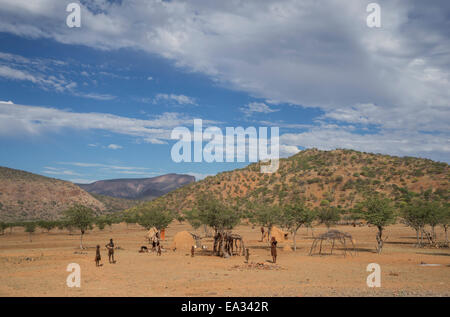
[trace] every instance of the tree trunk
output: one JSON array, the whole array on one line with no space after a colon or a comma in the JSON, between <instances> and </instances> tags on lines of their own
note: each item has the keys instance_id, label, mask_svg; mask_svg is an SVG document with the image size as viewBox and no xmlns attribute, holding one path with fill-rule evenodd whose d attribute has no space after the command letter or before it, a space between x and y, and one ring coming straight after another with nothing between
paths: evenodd
<instances>
[{"instance_id":1,"label":"tree trunk","mask_svg":"<svg viewBox=\"0 0 450 317\"><path fill-rule=\"evenodd\" d=\"M208 233L207 226L206 224L202 225L204 226L204 233L205 237L208 237Z\"/></svg>"},{"instance_id":2,"label":"tree trunk","mask_svg":"<svg viewBox=\"0 0 450 317\"><path fill-rule=\"evenodd\" d=\"M221 237L220 250L222 254L223 257L229 257L229 255L227 251L225 249L225 244L226 242L224 238L225 238L224 234L222 234Z\"/></svg>"},{"instance_id":3,"label":"tree trunk","mask_svg":"<svg viewBox=\"0 0 450 317\"><path fill-rule=\"evenodd\" d=\"M312 226L308 227L311 229L311 234L314 239L314 234L313 227Z\"/></svg>"},{"instance_id":4,"label":"tree trunk","mask_svg":"<svg viewBox=\"0 0 450 317\"><path fill-rule=\"evenodd\" d=\"M268 242L270 245L271 237L272 225L268 226Z\"/></svg>"},{"instance_id":5,"label":"tree trunk","mask_svg":"<svg viewBox=\"0 0 450 317\"><path fill-rule=\"evenodd\" d=\"M30 231L29 236L29 240L31 244L32 241L32 234Z\"/></svg>"},{"instance_id":6,"label":"tree trunk","mask_svg":"<svg viewBox=\"0 0 450 317\"><path fill-rule=\"evenodd\" d=\"M83 237L83 233L81 233L80 236L80 249L83 249L82 239Z\"/></svg>"},{"instance_id":7,"label":"tree trunk","mask_svg":"<svg viewBox=\"0 0 450 317\"><path fill-rule=\"evenodd\" d=\"M419 229L416 229L416 235L417 243L417 247L421 246L420 245L419 236Z\"/></svg>"},{"instance_id":8,"label":"tree trunk","mask_svg":"<svg viewBox=\"0 0 450 317\"><path fill-rule=\"evenodd\" d=\"M445 243L448 244L448 226L446 225L444 226L445 238Z\"/></svg>"},{"instance_id":9,"label":"tree trunk","mask_svg":"<svg viewBox=\"0 0 450 317\"><path fill-rule=\"evenodd\" d=\"M296 251L296 235L297 231L296 229L293 233L293 241L294 251Z\"/></svg>"},{"instance_id":10,"label":"tree trunk","mask_svg":"<svg viewBox=\"0 0 450 317\"><path fill-rule=\"evenodd\" d=\"M431 228L431 232L433 240L435 241L436 239L435 225L432 225Z\"/></svg>"},{"instance_id":11,"label":"tree trunk","mask_svg":"<svg viewBox=\"0 0 450 317\"><path fill-rule=\"evenodd\" d=\"M377 238L376 236L377 240L377 253L380 254L382 250L383 246L382 234L383 228L379 226L378 229Z\"/></svg>"}]
</instances>

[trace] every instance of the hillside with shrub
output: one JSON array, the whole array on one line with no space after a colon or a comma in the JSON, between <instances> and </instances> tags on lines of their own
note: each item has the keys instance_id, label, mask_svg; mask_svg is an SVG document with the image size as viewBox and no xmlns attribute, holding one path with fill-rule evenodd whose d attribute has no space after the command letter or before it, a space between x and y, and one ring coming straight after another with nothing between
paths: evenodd
<instances>
[{"instance_id":1,"label":"hillside with shrub","mask_svg":"<svg viewBox=\"0 0 450 317\"><path fill-rule=\"evenodd\" d=\"M310 207L331 206L343 209L350 209L373 193L380 193L397 203L408 201L417 196L430 200L448 202L450 177L448 164L420 158L408 157L399 157L340 149L331 151L323 151L315 149L308 149L286 159L281 159L278 171L272 174L265 174L260 172L260 163L251 164L245 168L222 173L188 185L172 192L156 200L179 212L190 209L194 206L199 193L205 193L210 194L221 201L236 205L244 206L252 202L271 205L286 204L295 201L301 200Z\"/></svg>"},{"instance_id":2,"label":"hillside with shrub","mask_svg":"<svg viewBox=\"0 0 450 317\"><path fill-rule=\"evenodd\" d=\"M75 204L80 204L93 209L97 215L99 214L123 210L132 207L138 203L135 201L104 196L94 196L74 184L70 182L47 177L20 170L3 167L0 167L0 221L43 220L58 219L62 217L62 212Z\"/></svg>"}]
</instances>

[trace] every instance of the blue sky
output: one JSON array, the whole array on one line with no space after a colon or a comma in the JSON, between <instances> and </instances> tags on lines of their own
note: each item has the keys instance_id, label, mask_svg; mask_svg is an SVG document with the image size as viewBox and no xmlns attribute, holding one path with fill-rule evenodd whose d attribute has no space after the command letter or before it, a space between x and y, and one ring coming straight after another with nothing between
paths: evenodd
<instances>
[{"instance_id":1,"label":"blue sky","mask_svg":"<svg viewBox=\"0 0 450 317\"><path fill-rule=\"evenodd\" d=\"M144 1L114 2L99 0L81 1L82 27L72 29L65 26L65 6L72 1L35 1L33 5L26 1L0 0L0 145L0 165L29 171L75 182L86 182L111 178L147 177L170 173L190 173L198 178L243 166L247 163L173 163L170 154L171 147L170 132L176 126L192 127L193 118L202 118L206 126L228 127L275 126L280 128L281 155L286 157L304 148L316 147L321 149L348 148L364 151L397 155L419 156L449 162L450 48L448 30L450 6L444 1L439 9L402 2L380 2L382 10L382 28L372 29L366 26L365 1L351 1L341 7L331 0L314 6L314 1L248 1L244 4L209 1Z\"/></svg>"}]
</instances>

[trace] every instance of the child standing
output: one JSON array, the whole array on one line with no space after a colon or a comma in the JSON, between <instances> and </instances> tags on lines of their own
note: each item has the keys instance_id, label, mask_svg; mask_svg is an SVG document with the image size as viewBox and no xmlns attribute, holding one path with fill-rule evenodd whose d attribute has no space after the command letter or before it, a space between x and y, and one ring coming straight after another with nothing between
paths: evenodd
<instances>
[{"instance_id":1,"label":"child standing","mask_svg":"<svg viewBox=\"0 0 450 317\"><path fill-rule=\"evenodd\" d=\"M271 243L271 253L273 261L273 263L276 263L277 253L277 241L274 236L273 238L272 236Z\"/></svg>"},{"instance_id":2,"label":"child standing","mask_svg":"<svg viewBox=\"0 0 450 317\"><path fill-rule=\"evenodd\" d=\"M100 245L97 245L96 249L96 253L95 260L97 268L98 266L102 266L100 264L101 259L100 250Z\"/></svg>"}]
</instances>

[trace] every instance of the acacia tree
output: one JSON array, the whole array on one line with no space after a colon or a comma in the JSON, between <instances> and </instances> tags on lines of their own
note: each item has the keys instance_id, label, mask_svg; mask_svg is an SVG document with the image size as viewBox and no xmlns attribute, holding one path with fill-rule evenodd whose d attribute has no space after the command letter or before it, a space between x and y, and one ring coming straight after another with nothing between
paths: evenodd
<instances>
[{"instance_id":1,"label":"acacia tree","mask_svg":"<svg viewBox=\"0 0 450 317\"><path fill-rule=\"evenodd\" d=\"M8 226L6 223L2 222L0 222L0 231L3 236L4 232L4 231Z\"/></svg>"},{"instance_id":2,"label":"acacia tree","mask_svg":"<svg viewBox=\"0 0 450 317\"><path fill-rule=\"evenodd\" d=\"M401 208L401 215L406 225L412 228L416 231L417 246L422 246L423 238L423 228L425 227L427 220L427 209L423 207L424 203L421 199L413 199L409 203L405 203Z\"/></svg>"},{"instance_id":3,"label":"acacia tree","mask_svg":"<svg viewBox=\"0 0 450 317\"><path fill-rule=\"evenodd\" d=\"M106 223L105 217L98 217L94 220L96 227L100 230L104 230Z\"/></svg>"},{"instance_id":4,"label":"acacia tree","mask_svg":"<svg viewBox=\"0 0 450 317\"><path fill-rule=\"evenodd\" d=\"M66 217L66 224L70 227L74 227L80 230L80 248L83 249L83 235L88 229L92 229L92 226L94 222L94 213L92 209L82 205L77 204L72 207L64 212Z\"/></svg>"},{"instance_id":5,"label":"acacia tree","mask_svg":"<svg viewBox=\"0 0 450 317\"><path fill-rule=\"evenodd\" d=\"M303 225L310 226L316 217L316 213L312 210L306 207L303 202L298 202L291 205L286 205L283 210L282 219L283 225L292 233L293 239L294 251L296 251L296 235L299 228Z\"/></svg>"},{"instance_id":6,"label":"acacia tree","mask_svg":"<svg viewBox=\"0 0 450 317\"><path fill-rule=\"evenodd\" d=\"M218 255L222 254L224 257L229 256L225 250L225 243L224 239L226 230L232 230L240 222L241 216L236 210L222 203L213 197L208 195L205 195L197 198L196 203L197 207L188 212L187 218L190 223L195 225L200 224L207 225L215 231L213 252L218 252ZM218 244L220 248L217 248Z\"/></svg>"},{"instance_id":7,"label":"acacia tree","mask_svg":"<svg viewBox=\"0 0 450 317\"><path fill-rule=\"evenodd\" d=\"M268 228L268 237L270 243L271 233L272 229L274 225L282 223L282 214L281 207L277 206L259 204L255 204L251 207L254 210L252 216L251 221L256 224Z\"/></svg>"},{"instance_id":8,"label":"acacia tree","mask_svg":"<svg viewBox=\"0 0 450 317\"><path fill-rule=\"evenodd\" d=\"M378 230L376 237L377 241L377 253L381 253L385 239L382 236L384 228L390 224L395 223L395 216L394 209L391 202L388 198L381 198L377 196L372 196L374 197L370 197L364 201L362 207L364 212L362 214L367 223L376 226Z\"/></svg>"},{"instance_id":9,"label":"acacia tree","mask_svg":"<svg viewBox=\"0 0 450 317\"><path fill-rule=\"evenodd\" d=\"M57 224L56 223L55 221L39 221L38 224L39 227L45 230L47 230L47 234L48 233L53 229L55 228Z\"/></svg>"},{"instance_id":10,"label":"acacia tree","mask_svg":"<svg viewBox=\"0 0 450 317\"><path fill-rule=\"evenodd\" d=\"M29 233L29 241L32 242L32 233L34 233L36 229L36 223L34 222L25 222L24 224L25 232Z\"/></svg>"},{"instance_id":11,"label":"acacia tree","mask_svg":"<svg viewBox=\"0 0 450 317\"><path fill-rule=\"evenodd\" d=\"M196 230L201 227L201 226L205 221L202 219L200 219L200 213L198 209L194 207L194 208L191 209L185 212L185 218L192 227Z\"/></svg>"},{"instance_id":12,"label":"acacia tree","mask_svg":"<svg viewBox=\"0 0 450 317\"><path fill-rule=\"evenodd\" d=\"M181 224L185 219L185 218L181 213L176 216L176 220Z\"/></svg>"},{"instance_id":13,"label":"acacia tree","mask_svg":"<svg viewBox=\"0 0 450 317\"><path fill-rule=\"evenodd\" d=\"M134 224L138 222L138 220L136 214L132 212L124 212L123 216L123 220L125 221L127 228L128 229L129 224Z\"/></svg>"},{"instance_id":14,"label":"acacia tree","mask_svg":"<svg viewBox=\"0 0 450 317\"><path fill-rule=\"evenodd\" d=\"M163 206L155 203L149 203L142 206L137 210L138 214L135 219L138 224L142 226L147 230L150 230L150 228L155 227L159 232L164 229L168 227L168 225L174 220L174 215L170 212Z\"/></svg>"},{"instance_id":15,"label":"acacia tree","mask_svg":"<svg viewBox=\"0 0 450 317\"><path fill-rule=\"evenodd\" d=\"M328 206L319 209L317 213L317 218L321 224L326 224L324 225L328 228L326 229L329 230L331 226L335 225L340 219L340 214L338 209L334 207Z\"/></svg>"},{"instance_id":16,"label":"acacia tree","mask_svg":"<svg viewBox=\"0 0 450 317\"><path fill-rule=\"evenodd\" d=\"M431 234L427 234L430 240L430 242L433 246L436 242L436 234L435 227L441 223L443 215L443 209L440 203L436 201L432 202L427 202L425 206L427 215L426 222L431 228Z\"/></svg>"},{"instance_id":17,"label":"acacia tree","mask_svg":"<svg viewBox=\"0 0 450 317\"><path fill-rule=\"evenodd\" d=\"M431 202L417 198L412 200L411 200L409 204L404 204L401 211L401 214L406 224L416 230L417 246L423 246L423 235L424 233L432 246L436 243L436 236L435 227L445 221L445 206L444 206L438 202ZM431 233L424 229L427 224L431 226ZM419 232L420 234L420 241L419 238Z\"/></svg>"}]
</instances>

